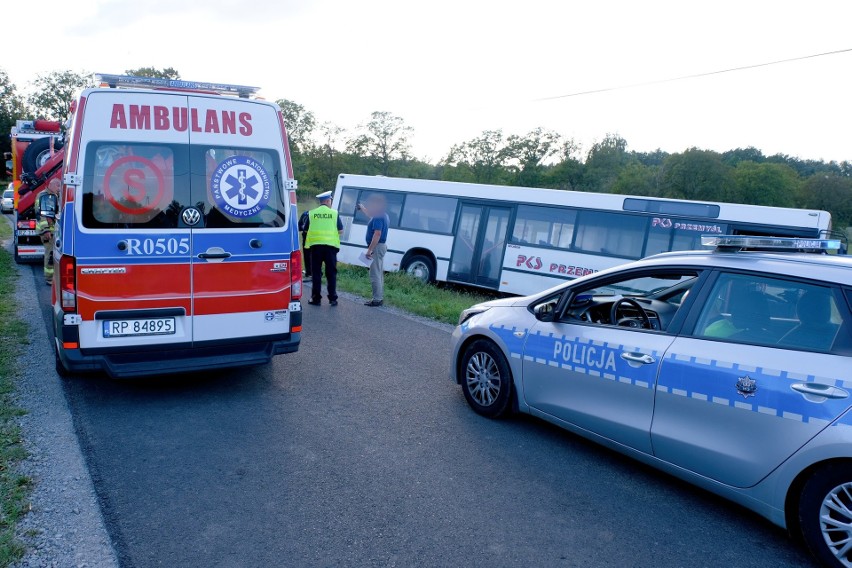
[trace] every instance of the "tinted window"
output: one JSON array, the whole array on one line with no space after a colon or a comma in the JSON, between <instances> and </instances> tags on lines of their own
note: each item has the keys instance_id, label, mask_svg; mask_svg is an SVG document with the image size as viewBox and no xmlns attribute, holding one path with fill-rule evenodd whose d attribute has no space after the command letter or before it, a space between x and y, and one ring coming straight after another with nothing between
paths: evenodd
<instances>
[{"instance_id":1,"label":"tinted window","mask_svg":"<svg viewBox=\"0 0 852 568\"><path fill-rule=\"evenodd\" d=\"M359 190L351 188L344 188L338 208L340 215L345 215L352 216L355 214L357 201Z\"/></svg>"},{"instance_id":2,"label":"tinted window","mask_svg":"<svg viewBox=\"0 0 852 568\"><path fill-rule=\"evenodd\" d=\"M193 203L206 214L204 226L209 228L236 227L284 227L289 209L289 197L284 193L278 153L261 149L217 147L192 147L193 177Z\"/></svg>"},{"instance_id":3,"label":"tinted window","mask_svg":"<svg viewBox=\"0 0 852 568\"><path fill-rule=\"evenodd\" d=\"M642 254L647 223L647 218L639 216L590 211L580 211L576 237L574 244L576 248L583 251L627 258L640 258Z\"/></svg>"},{"instance_id":4,"label":"tinted window","mask_svg":"<svg viewBox=\"0 0 852 568\"><path fill-rule=\"evenodd\" d=\"M5 190L3 196L5 198L13 198L14 196L14 191L12 190Z\"/></svg>"},{"instance_id":5,"label":"tinted window","mask_svg":"<svg viewBox=\"0 0 852 568\"><path fill-rule=\"evenodd\" d=\"M653 200L633 198L625 198L622 208L626 211L631 211L653 213L660 213L668 215L673 215L712 218L718 218L720 211L719 205L684 202Z\"/></svg>"},{"instance_id":6,"label":"tinted window","mask_svg":"<svg viewBox=\"0 0 852 568\"><path fill-rule=\"evenodd\" d=\"M644 255L648 256L662 252L682 250L702 250L701 236L708 234L726 234L728 228L725 224L659 216L651 217L650 229Z\"/></svg>"},{"instance_id":7,"label":"tinted window","mask_svg":"<svg viewBox=\"0 0 852 568\"><path fill-rule=\"evenodd\" d=\"M179 213L189 203L190 189L189 164L187 147L157 144L100 142L89 144L86 153L85 175L83 183L83 225L90 228L177 228Z\"/></svg>"},{"instance_id":8,"label":"tinted window","mask_svg":"<svg viewBox=\"0 0 852 568\"><path fill-rule=\"evenodd\" d=\"M722 274L715 284L708 303L704 308L696 325L695 335L701 337L760 344L795 349L830 351L844 344L849 315L845 307L838 305L831 288L767 277L757 277L750 275Z\"/></svg>"},{"instance_id":9,"label":"tinted window","mask_svg":"<svg viewBox=\"0 0 852 568\"><path fill-rule=\"evenodd\" d=\"M574 228L577 212L573 210L557 208L548 208L522 205L518 207L511 239L514 243L567 248L571 246L574 232Z\"/></svg>"},{"instance_id":10,"label":"tinted window","mask_svg":"<svg viewBox=\"0 0 852 568\"><path fill-rule=\"evenodd\" d=\"M402 228L439 233L451 233L455 217L458 200L454 198L409 194L406 198L401 223Z\"/></svg>"},{"instance_id":11,"label":"tinted window","mask_svg":"<svg viewBox=\"0 0 852 568\"><path fill-rule=\"evenodd\" d=\"M390 227L399 227L400 215L404 198L404 194L393 192L388 192L369 190L361 190L358 199L358 203L365 204L373 194L379 194L384 197L386 205L386 209L390 222ZM369 218L360 210L355 213L354 219L356 223L368 224Z\"/></svg>"}]
</instances>

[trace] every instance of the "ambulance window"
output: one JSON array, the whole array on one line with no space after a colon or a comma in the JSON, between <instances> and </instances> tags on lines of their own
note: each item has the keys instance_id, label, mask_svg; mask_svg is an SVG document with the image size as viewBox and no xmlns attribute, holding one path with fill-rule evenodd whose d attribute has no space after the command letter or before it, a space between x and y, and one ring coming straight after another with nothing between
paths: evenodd
<instances>
[{"instance_id":1,"label":"ambulance window","mask_svg":"<svg viewBox=\"0 0 852 568\"><path fill-rule=\"evenodd\" d=\"M160 144L101 142L93 142L86 148L86 160L83 187L83 225L89 228L173 228L177 226L179 213L189 197L189 176L185 148Z\"/></svg>"},{"instance_id":2,"label":"ambulance window","mask_svg":"<svg viewBox=\"0 0 852 568\"><path fill-rule=\"evenodd\" d=\"M283 178L278 153L272 150L218 147L193 148L192 160L193 166L193 201L205 204L205 218L204 227L212 228L283 227L290 207L289 196L283 191Z\"/></svg>"}]
</instances>

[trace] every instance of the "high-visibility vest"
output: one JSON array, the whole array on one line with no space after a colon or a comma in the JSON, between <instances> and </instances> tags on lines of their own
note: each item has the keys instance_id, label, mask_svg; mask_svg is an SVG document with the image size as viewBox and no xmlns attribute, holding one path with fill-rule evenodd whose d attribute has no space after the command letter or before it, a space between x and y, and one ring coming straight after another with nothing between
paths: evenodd
<instances>
[{"instance_id":1,"label":"high-visibility vest","mask_svg":"<svg viewBox=\"0 0 852 568\"><path fill-rule=\"evenodd\" d=\"M322 205L310 211L310 216L309 227L306 239L305 246L310 247L314 245L328 245L340 249L340 235L338 229L338 212L324 205Z\"/></svg>"}]
</instances>

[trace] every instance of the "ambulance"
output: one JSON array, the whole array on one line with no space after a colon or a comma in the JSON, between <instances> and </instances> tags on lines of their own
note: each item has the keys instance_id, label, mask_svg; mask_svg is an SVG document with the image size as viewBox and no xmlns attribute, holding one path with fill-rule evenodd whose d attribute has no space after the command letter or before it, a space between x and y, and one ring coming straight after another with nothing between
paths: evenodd
<instances>
[{"instance_id":1,"label":"ambulance","mask_svg":"<svg viewBox=\"0 0 852 568\"><path fill-rule=\"evenodd\" d=\"M112 377L130 377L269 363L274 355L298 351L301 334L302 263L297 233L296 190L284 121L277 105L254 98L257 87L112 75L97 75L100 87L85 90L72 104L55 241L55 276L52 292L57 372L63 374L102 370Z\"/></svg>"}]
</instances>

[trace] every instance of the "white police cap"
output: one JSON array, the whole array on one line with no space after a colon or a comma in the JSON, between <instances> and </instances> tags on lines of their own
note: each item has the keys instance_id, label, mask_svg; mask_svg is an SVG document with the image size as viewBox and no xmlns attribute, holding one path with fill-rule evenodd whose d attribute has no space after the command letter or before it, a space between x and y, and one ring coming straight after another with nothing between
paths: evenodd
<instances>
[{"instance_id":1,"label":"white police cap","mask_svg":"<svg viewBox=\"0 0 852 568\"><path fill-rule=\"evenodd\" d=\"M326 199L330 199L332 196L333 192L331 191L327 191L316 195L317 199L321 201Z\"/></svg>"}]
</instances>

